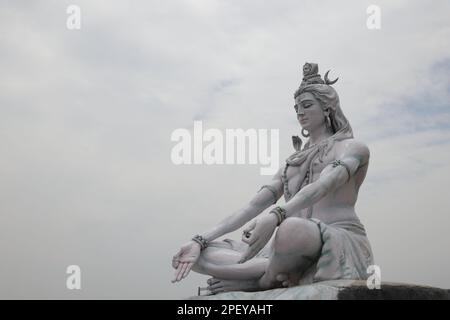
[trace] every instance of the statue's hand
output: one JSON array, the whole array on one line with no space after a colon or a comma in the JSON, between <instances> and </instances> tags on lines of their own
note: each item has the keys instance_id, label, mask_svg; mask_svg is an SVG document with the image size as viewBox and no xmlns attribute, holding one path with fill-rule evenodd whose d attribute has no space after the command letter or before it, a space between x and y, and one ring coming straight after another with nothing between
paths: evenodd
<instances>
[{"instance_id":1,"label":"statue's hand","mask_svg":"<svg viewBox=\"0 0 450 320\"><path fill-rule=\"evenodd\" d=\"M274 214L270 214L265 216L258 221L253 221L251 225L246 229L244 231L242 241L248 244L249 246L247 250L243 255L239 263L242 263L252 258L267 244L276 228L277 224L277 218Z\"/></svg>"},{"instance_id":2,"label":"statue's hand","mask_svg":"<svg viewBox=\"0 0 450 320\"><path fill-rule=\"evenodd\" d=\"M194 241L190 241L181 247L179 251L174 256L172 260L172 266L176 269L174 277L172 284L183 279L188 275L192 267L196 262L199 258L201 249L199 244Z\"/></svg>"}]
</instances>

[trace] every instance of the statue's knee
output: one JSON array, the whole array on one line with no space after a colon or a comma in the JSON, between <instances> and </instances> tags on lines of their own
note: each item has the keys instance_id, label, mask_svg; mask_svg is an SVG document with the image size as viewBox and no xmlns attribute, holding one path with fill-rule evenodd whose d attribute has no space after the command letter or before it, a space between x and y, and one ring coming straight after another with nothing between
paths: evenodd
<instances>
[{"instance_id":1,"label":"statue's knee","mask_svg":"<svg viewBox=\"0 0 450 320\"><path fill-rule=\"evenodd\" d=\"M282 222L278 229L275 237L274 248L277 251L281 253L295 253L297 252L306 255L314 255L319 250L321 245L320 240L320 234L316 225L312 222L302 218L296 218L288 218Z\"/></svg>"},{"instance_id":2,"label":"statue's knee","mask_svg":"<svg viewBox=\"0 0 450 320\"><path fill-rule=\"evenodd\" d=\"M217 255L217 249L215 248L211 248L207 247L207 248L202 251L201 251L200 255L195 264L194 264L192 269L197 272L207 274L207 271L211 265L211 264L216 263L215 262Z\"/></svg>"},{"instance_id":3,"label":"statue's knee","mask_svg":"<svg viewBox=\"0 0 450 320\"><path fill-rule=\"evenodd\" d=\"M288 250L299 246L297 242L301 242L302 235L298 234L300 230L303 226L303 221L299 218L287 218L282 222L277 231L275 238L274 247L275 245L275 250L280 251L290 251Z\"/></svg>"},{"instance_id":4,"label":"statue's knee","mask_svg":"<svg viewBox=\"0 0 450 320\"><path fill-rule=\"evenodd\" d=\"M217 254L217 250L216 248L212 248L208 247L203 250L200 253L199 260L198 258L197 263L206 263L211 261L214 260Z\"/></svg>"}]
</instances>

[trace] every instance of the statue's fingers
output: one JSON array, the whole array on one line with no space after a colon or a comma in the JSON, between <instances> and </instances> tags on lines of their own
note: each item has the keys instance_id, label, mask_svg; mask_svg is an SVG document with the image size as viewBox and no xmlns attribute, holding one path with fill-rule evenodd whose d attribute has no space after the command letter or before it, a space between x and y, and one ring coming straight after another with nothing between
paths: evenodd
<instances>
[{"instance_id":1,"label":"statue's fingers","mask_svg":"<svg viewBox=\"0 0 450 320\"><path fill-rule=\"evenodd\" d=\"M181 255L181 250L180 250L174 255L172 260L178 260Z\"/></svg>"},{"instance_id":2,"label":"statue's fingers","mask_svg":"<svg viewBox=\"0 0 450 320\"><path fill-rule=\"evenodd\" d=\"M242 241L245 243L249 245L251 245L259 238L256 234L249 231L245 231L243 232Z\"/></svg>"},{"instance_id":3,"label":"statue's fingers","mask_svg":"<svg viewBox=\"0 0 450 320\"><path fill-rule=\"evenodd\" d=\"M186 257L181 257L179 261L182 263L195 263L197 260L197 258L193 256L184 256Z\"/></svg>"},{"instance_id":4,"label":"statue's fingers","mask_svg":"<svg viewBox=\"0 0 450 320\"><path fill-rule=\"evenodd\" d=\"M176 282L180 281L181 277L181 276L184 271L185 264L184 263L180 263L176 271L175 272L174 279L172 281L173 283Z\"/></svg>"},{"instance_id":5,"label":"statue's fingers","mask_svg":"<svg viewBox=\"0 0 450 320\"><path fill-rule=\"evenodd\" d=\"M173 257L172 260L174 262L178 261L178 262L180 261L180 257L182 257L182 253L180 249Z\"/></svg>"},{"instance_id":6,"label":"statue's fingers","mask_svg":"<svg viewBox=\"0 0 450 320\"><path fill-rule=\"evenodd\" d=\"M190 271L193 265L193 263L191 262L189 263L187 263L187 265L186 269L183 274L182 277L182 279L186 278Z\"/></svg>"},{"instance_id":7,"label":"statue's fingers","mask_svg":"<svg viewBox=\"0 0 450 320\"><path fill-rule=\"evenodd\" d=\"M182 278L182 276L186 270L188 265L188 263L183 263L181 269L180 267L180 271L177 276L177 281L180 281Z\"/></svg>"},{"instance_id":8,"label":"statue's fingers","mask_svg":"<svg viewBox=\"0 0 450 320\"><path fill-rule=\"evenodd\" d=\"M178 281L177 278L180 271L182 267L182 264L179 264L177 268L174 273L174 278L170 281L173 283L177 282Z\"/></svg>"},{"instance_id":9,"label":"statue's fingers","mask_svg":"<svg viewBox=\"0 0 450 320\"><path fill-rule=\"evenodd\" d=\"M179 258L179 254L178 254L174 256L173 255L172 262L172 266L176 269L177 269L180 262Z\"/></svg>"},{"instance_id":10,"label":"statue's fingers","mask_svg":"<svg viewBox=\"0 0 450 320\"><path fill-rule=\"evenodd\" d=\"M177 281L181 281L182 278L181 277L184 272L184 271L186 267L186 263L180 263L180 267L179 267L176 279Z\"/></svg>"},{"instance_id":11,"label":"statue's fingers","mask_svg":"<svg viewBox=\"0 0 450 320\"><path fill-rule=\"evenodd\" d=\"M248 227L244 229L244 233L247 233L251 231L256 227L257 221L256 219L252 221Z\"/></svg>"}]
</instances>

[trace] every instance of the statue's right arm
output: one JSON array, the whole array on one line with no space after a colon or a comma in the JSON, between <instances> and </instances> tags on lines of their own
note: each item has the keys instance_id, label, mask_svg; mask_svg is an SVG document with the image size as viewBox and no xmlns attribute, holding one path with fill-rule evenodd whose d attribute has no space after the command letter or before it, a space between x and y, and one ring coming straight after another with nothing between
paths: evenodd
<instances>
[{"instance_id":1,"label":"statue's right arm","mask_svg":"<svg viewBox=\"0 0 450 320\"><path fill-rule=\"evenodd\" d=\"M201 236L209 242L225 234L235 231L278 200L283 193L283 186L281 178L281 168L267 186L269 188L263 188L251 199L249 203L223 220L214 228L208 232L205 233ZM191 240L191 241L183 246L172 259L172 266L176 269L173 281L171 282L176 282L180 281L188 275L192 267L196 262L200 255L201 248L197 242Z\"/></svg>"},{"instance_id":2,"label":"statue's right arm","mask_svg":"<svg viewBox=\"0 0 450 320\"><path fill-rule=\"evenodd\" d=\"M266 187L262 188L247 204L224 219L215 227L202 235L207 241L211 241L221 236L234 231L241 227L277 201L283 194L283 184L281 178L281 168L273 177L271 181L267 184L268 188ZM276 191L276 194L270 190Z\"/></svg>"}]
</instances>

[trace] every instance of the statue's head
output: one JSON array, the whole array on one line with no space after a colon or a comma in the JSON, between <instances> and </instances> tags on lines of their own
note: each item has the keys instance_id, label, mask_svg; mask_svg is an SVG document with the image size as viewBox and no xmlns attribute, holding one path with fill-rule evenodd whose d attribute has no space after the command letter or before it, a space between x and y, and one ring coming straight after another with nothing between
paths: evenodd
<instances>
[{"instance_id":1,"label":"statue's head","mask_svg":"<svg viewBox=\"0 0 450 320\"><path fill-rule=\"evenodd\" d=\"M303 67L303 79L301 84L294 94L295 104L295 108L299 122L303 129L310 131L315 129L319 126L327 126L328 130L333 134L345 129L351 134L351 129L347 120L343 114L340 106L338 94L332 86L338 79L331 81L328 78L329 71L327 71L323 80L318 72L318 64L306 63Z\"/></svg>"}]
</instances>

